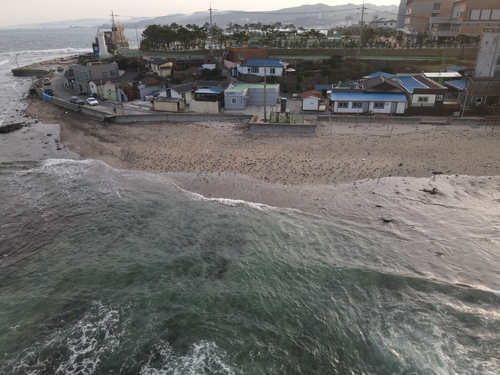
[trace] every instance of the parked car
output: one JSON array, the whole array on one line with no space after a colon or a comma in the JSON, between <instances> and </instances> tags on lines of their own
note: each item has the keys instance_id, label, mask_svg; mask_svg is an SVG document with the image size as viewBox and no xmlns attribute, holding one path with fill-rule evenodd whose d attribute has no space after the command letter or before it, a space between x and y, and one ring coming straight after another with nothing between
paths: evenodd
<instances>
[{"instance_id":1,"label":"parked car","mask_svg":"<svg viewBox=\"0 0 500 375\"><path fill-rule=\"evenodd\" d=\"M50 79L46 77L47 78L43 78L42 83L45 85L50 85L51 83Z\"/></svg>"},{"instance_id":2,"label":"parked car","mask_svg":"<svg viewBox=\"0 0 500 375\"><path fill-rule=\"evenodd\" d=\"M92 106L95 106L99 104L97 100L93 97L90 97L86 99L87 103Z\"/></svg>"},{"instance_id":3,"label":"parked car","mask_svg":"<svg viewBox=\"0 0 500 375\"><path fill-rule=\"evenodd\" d=\"M54 67L50 67L49 71L50 69L50 72L54 72L56 69Z\"/></svg>"},{"instance_id":4,"label":"parked car","mask_svg":"<svg viewBox=\"0 0 500 375\"><path fill-rule=\"evenodd\" d=\"M63 72L64 70L64 68L62 66L58 66L57 69L58 72Z\"/></svg>"},{"instance_id":5,"label":"parked car","mask_svg":"<svg viewBox=\"0 0 500 375\"><path fill-rule=\"evenodd\" d=\"M51 96L55 96L54 95L53 89L49 88L48 88L44 90L44 94Z\"/></svg>"},{"instance_id":6,"label":"parked car","mask_svg":"<svg viewBox=\"0 0 500 375\"><path fill-rule=\"evenodd\" d=\"M80 105L84 105L84 101L80 98L76 96L73 96L68 100L72 103Z\"/></svg>"}]
</instances>

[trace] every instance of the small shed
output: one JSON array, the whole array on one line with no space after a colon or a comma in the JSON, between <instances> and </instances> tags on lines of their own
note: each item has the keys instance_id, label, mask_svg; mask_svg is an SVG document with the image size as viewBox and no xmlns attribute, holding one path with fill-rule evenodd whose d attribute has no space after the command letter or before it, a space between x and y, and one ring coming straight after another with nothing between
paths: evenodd
<instances>
[{"instance_id":1,"label":"small shed","mask_svg":"<svg viewBox=\"0 0 500 375\"><path fill-rule=\"evenodd\" d=\"M248 94L249 84L237 84L233 86L226 89L224 99L224 107L227 109L245 109L247 106L248 98Z\"/></svg>"},{"instance_id":2,"label":"small shed","mask_svg":"<svg viewBox=\"0 0 500 375\"><path fill-rule=\"evenodd\" d=\"M321 92L313 90L308 90L310 91L303 92L301 95L302 103L302 107L304 111L310 110L317 111L319 108L319 104L321 100Z\"/></svg>"},{"instance_id":3,"label":"small shed","mask_svg":"<svg viewBox=\"0 0 500 375\"><path fill-rule=\"evenodd\" d=\"M172 112L180 112L184 110L184 103L182 99L181 98L177 98L157 97L153 102L153 108L155 111Z\"/></svg>"},{"instance_id":4,"label":"small shed","mask_svg":"<svg viewBox=\"0 0 500 375\"><path fill-rule=\"evenodd\" d=\"M265 105L276 105L279 95L280 89L280 85L276 83L274 84L268 84L259 83L255 84L249 84L248 89L248 105L255 106L264 106L264 98L265 100Z\"/></svg>"}]
</instances>

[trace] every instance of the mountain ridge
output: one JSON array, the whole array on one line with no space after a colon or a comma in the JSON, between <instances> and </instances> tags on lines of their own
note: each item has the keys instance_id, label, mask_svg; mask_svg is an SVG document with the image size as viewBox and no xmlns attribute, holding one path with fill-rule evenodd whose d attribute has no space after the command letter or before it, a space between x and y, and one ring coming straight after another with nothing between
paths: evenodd
<instances>
[{"instance_id":1,"label":"mountain ridge","mask_svg":"<svg viewBox=\"0 0 500 375\"><path fill-rule=\"evenodd\" d=\"M228 10L212 12L212 23L224 28L229 22L240 24L259 23L265 24L279 22L286 24L292 24L298 27L318 27L331 28L347 24L349 19L353 25L359 22L361 18L361 6L351 3L332 6L321 3L311 5L306 4L272 11L256 11ZM178 13L155 17L136 17L120 22L125 28L144 27L153 24L158 24L162 25L176 23L180 25L193 24L201 25L210 21L210 11L202 11L189 14ZM81 19L16 25L3 28L5 29L28 28L103 28L110 27L111 23L110 19L94 18L85 18ZM367 3L364 12L365 22L369 22L375 15L379 18L397 19L398 5L380 6Z\"/></svg>"}]
</instances>

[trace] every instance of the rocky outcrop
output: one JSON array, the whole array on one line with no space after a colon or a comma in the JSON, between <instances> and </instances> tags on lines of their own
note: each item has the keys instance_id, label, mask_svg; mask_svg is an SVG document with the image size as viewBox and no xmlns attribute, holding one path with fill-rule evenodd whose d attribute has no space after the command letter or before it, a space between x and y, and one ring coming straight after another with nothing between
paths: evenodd
<instances>
[{"instance_id":1,"label":"rocky outcrop","mask_svg":"<svg viewBox=\"0 0 500 375\"><path fill-rule=\"evenodd\" d=\"M8 133L22 128L25 124L24 122L20 122L18 123L12 123L10 124L0 125L0 133Z\"/></svg>"}]
</instances>

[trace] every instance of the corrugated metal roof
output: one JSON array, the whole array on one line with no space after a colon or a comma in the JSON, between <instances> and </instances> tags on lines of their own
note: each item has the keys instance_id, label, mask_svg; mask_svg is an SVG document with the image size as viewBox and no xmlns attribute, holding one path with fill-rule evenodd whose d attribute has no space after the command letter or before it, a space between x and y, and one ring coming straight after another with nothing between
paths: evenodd
<instances>
[{"instance_id":1,"label":"corrugated metal roof","mask_svg":"<svg viewBox=\"0 0 500 375\"><path fill-rule=\"evenodd\" d=\"M425 88L423 89L429 88L429 87L420 82L412 76L398 76L397 79L401 85L406 90L411 93L413 93L414 89L419 88Z\"/></svg>"},{"instance_id":2,"label":"corrugated metal roof","mask_svg":"<svg viewBox=\"0 0 500 375\"><path fill-rule=\"evenodd\" d=\"M208 94L220 93L218 92L224 91L224 89L219 87L214 87L210 88L205 88L196 90L195 93L201 94L199 93Z\"/></svg>"},{"instance_id":3,"label":"corrugated metal roof","mask_svg":"<svg viewBox=\"0 0 500 375\"><path fill-rule=\"evenodd\" d=\"M427 73L423 73L425 77L430 78L459 78L463 76L460 73L456 72L429 72Z\"/></svg>"},{"instance_id":4,"label":"corrugated metal roof","mask_svg":"<svg viewBox=\"0 0 500 375\"><path fill-rule=\"evenodd\" d=\"M283 64L282 64L280 59L276 59L256 58L251 58L246 61L246 62L241 64L241 66L246 67L282 67L285 65Z\"/></svg>"},{"instance_id":5,"label":"corrugated metal roof","mask_svg":"<svg viewBox=\"0 0 500 375\"><path fill-rule=\"evenodd\" d=\"M461 79L459 80L452 80L444 82L445 85L449 86L462 91L464 90L467 82L467 79Z\"/></svg>"},{"instance_id":6,"label":"corrugated metal roof","mask_svg":"<svg viewBox=\"0 0 500 375\"><path fill-rule=\"evenodd\" d=\"M372 93L349 91L335 91L331 93L331 100L338 101L374 101L399 102L406 102L406 96L402 93Z\"/></svg>"},{"instance_id":7,"label":"corrugated metal roof","mask_svg":"<svg viewBox=\"0 0 500 375\"><path fill-rule=\"evenodd\" d=\"M378 71L362 78L366 78L368 79L377 77L381 75L382 76L387 79L391 79L395 77L395 76L396 75L383 72Z\"/></svg>"}]
</instances>

